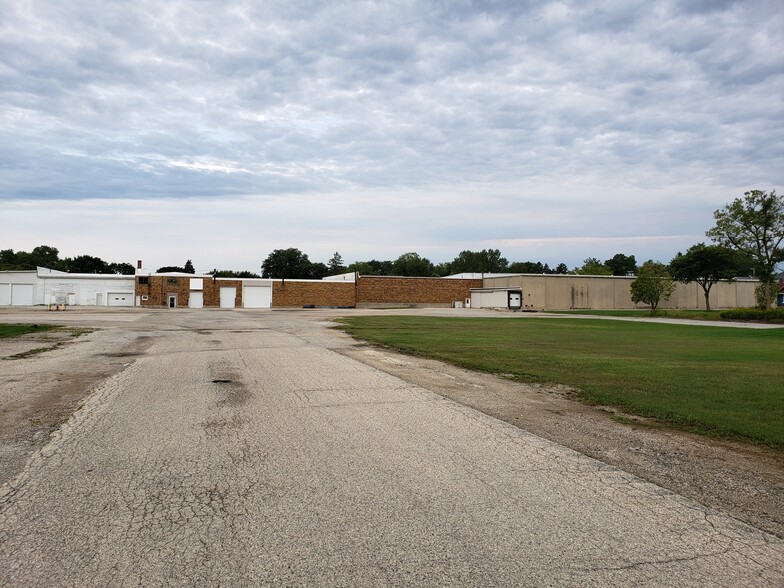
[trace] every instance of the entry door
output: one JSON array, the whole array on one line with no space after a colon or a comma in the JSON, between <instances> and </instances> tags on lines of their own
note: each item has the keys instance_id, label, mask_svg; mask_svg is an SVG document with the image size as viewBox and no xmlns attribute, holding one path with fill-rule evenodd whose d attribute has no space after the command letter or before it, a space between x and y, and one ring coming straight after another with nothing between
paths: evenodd
<instances>
[{"instance_id":1,"label":"entry door","mask_svg":"<svg viewBox=\"0 0 784 588\"><path fill-rule=\"evenodd\" d=\"M236 287L220 287L220 308L234 308L236 304L235 305L236 295Z\"/></svg>"},{"instance_id":2,"label":"entry door","mask_svg":"<svg viewBox=\"0 0 784 588\"><path fill-rule=\"evenodd\" d=\"M190 291L189 298L189 308L203 308L203 291Z\"/></svg>"},{"instance_id":3,"label":"entry door","mask_svg":"<svg viewBox=\"0 0 784 588\"><path fill-rule=\"evenodd\" d=\"M177 306L177 295L175 294L169 294L168 297L168 307L171 308L176 308Z\"/></svg>"}]
</instances>

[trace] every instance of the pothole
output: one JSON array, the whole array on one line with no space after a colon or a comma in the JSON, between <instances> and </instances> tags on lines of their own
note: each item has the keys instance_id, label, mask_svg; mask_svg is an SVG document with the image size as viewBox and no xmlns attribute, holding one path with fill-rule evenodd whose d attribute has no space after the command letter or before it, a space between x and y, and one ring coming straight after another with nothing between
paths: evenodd
<instances>
[{"instance_id":1,"label":"pothole","mask_svg":"<svg viewBox=\"0 0 784 588\"><path fill-rule=\"evenodd\" d=\"M226 383L231 383L234 381L230 379L216 379L212 380L213 383L217 383L221 384Z\"/></svg>"}]
</instances>

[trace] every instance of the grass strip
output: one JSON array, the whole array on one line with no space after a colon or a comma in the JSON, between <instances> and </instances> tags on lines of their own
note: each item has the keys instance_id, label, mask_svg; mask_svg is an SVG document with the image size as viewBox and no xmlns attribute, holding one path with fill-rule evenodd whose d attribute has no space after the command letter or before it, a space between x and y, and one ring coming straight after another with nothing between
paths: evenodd
<instances>
[{"instance_id":1,"label":"grass strip","mask_svg":"<svg viewBox=\"0 0 784 588\"><path fill-rule=\"evenodd\" d=\"M618 407L629 413L654 418L680 428L716 437L747 440L781 449L784 445L784 329L763 330L652 323L533 318L507 319L371 316L342 319L340 328L355 337L413 354L433 358L471 369L510 376L520 381L563 384L576 388L584 401Z\"/></svg>"},{"instance_id":2,"label":"grass strip","mask_svg":"<svg viewBox=\"0 0 784 588\"><path fill-rule=\"evenodd\" d=\"M0 324L0 338L6 338L15 337L31 333L39 333L53 330L59 328L53 325L39 324Z\"/></svg>"}]
</instances>

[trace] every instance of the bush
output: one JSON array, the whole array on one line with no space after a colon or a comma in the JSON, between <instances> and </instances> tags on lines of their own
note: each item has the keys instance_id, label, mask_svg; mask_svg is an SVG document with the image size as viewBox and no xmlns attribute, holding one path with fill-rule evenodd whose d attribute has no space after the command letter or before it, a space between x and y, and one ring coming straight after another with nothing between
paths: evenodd
<instances>
[{"instance_id":1,"label":"bush","mask_svg":"<svg viewBox=\"0 0 784 588\"><path fill-rule=\"evenodd\" d=\"M722 320L755 321L774 323L780 323L784 324L784 308L771 309L767 310L762 310L754 308L738 308L721 312L720 316Z\"/></svg>"}]
</instances>

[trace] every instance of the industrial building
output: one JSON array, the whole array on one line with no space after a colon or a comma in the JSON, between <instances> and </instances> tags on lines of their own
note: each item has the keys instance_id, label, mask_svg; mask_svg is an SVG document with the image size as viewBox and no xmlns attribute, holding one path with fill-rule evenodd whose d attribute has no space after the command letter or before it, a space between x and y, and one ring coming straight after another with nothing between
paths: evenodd
<instances>
[{"instance_id":1,"label":"industrial building","mask_svg":"<svg viewBox=\"0 0 784 588\"><path fill-rule=\"evenodd\" d=\"M146 308L292 308L315 307L361 308L374 307L468 307L531 311L585 309L633 309L647 306L632 303L630 289L633 277L527 274L462 274L441 278L421 277L369 276L349 273L317 280L242 278L224 278L184 273L157 273L145 270L138 264L136 276L84 274L73 274L42 268L32 271L0 272L0 305L132 306ZM754 290L759 283L752 279L741 279L731 282L719 282L712 287L710 299L712 309L755 306ZM670 301L663 301L659 307L699 309L705 306L703 291L697 283L679 284Z\"/></svg>"}]
</instances>

